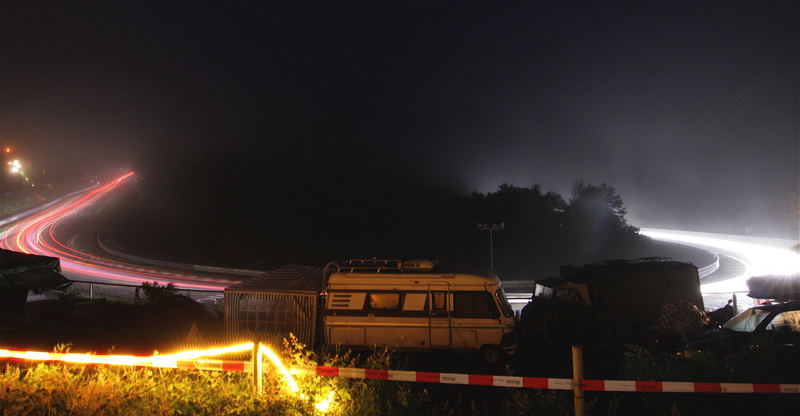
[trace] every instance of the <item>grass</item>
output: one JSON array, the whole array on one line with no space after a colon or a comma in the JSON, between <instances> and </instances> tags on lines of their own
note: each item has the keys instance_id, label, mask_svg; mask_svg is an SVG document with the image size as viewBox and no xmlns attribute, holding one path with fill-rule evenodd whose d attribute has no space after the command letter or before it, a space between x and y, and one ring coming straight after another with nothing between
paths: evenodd
<instances>
[{"instance_id":1,"label":"grass","mask_svg":"<svg viewBox=\"0 0 800 416\"><path fill-rule=\"evenodd\" d=\"M50 363L17 362L0 363L0 415L122 415L137 414L160 415L313 415L317 414L344 415L410 415L561 414L570 407L569 395L562 392L538 391L516 391L509 389L390 382L370 380L319 377L314 374L300 374L296 376L300 392L291 392L279 373L266 364L263 394L255 394L252 385L252 374L246 373L179 370ZM291 339L282 352L284 362L299 366L319 365L376 368L398 368L397 361L389 349L377 349L364 358L349 352L334 352L319 357ZM325 412L320 410L327 401Z\"/></svg>"},{"instance_id":2,"label":"grass","mask_svg":"<svg viewBox=\"0 0 800 416\"><path fill-rule=\"evenodd\" d=\"M68 365L43 363L32 365L7 365L0 377L0 412L4 415L27 415L31 414L56 415L117 415L140 414L163 415L186 414L292 414L286 410L295 409L297 414L304 414L302 403L271 391L260 398L251 392L247 376L243 374L218 372L194 372L174 370Z\"/></svg>"}]
</instances>

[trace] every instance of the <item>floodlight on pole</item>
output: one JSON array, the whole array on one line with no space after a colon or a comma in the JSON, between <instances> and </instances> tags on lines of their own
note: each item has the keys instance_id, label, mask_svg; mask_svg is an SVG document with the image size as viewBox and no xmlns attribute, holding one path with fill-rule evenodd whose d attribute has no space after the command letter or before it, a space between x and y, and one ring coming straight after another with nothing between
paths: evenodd
<instances>
[{"instance_id":1,"label":"floodlight on pole","mask_svg":"<svg viewBox=\"0 0 800 416\"><path fill-rule=\"evenodd\" d=\"M8 162L9 163L7 164L11 166L10 170L12 174L18 174L22 175L22 165L20 161L15 159L15 160Z\"/></svg>"},{"instance_id":2,"label":"floodlight on pole","mask_svg":"<svg viewBox=\"0 0 800 416\"><path fill-rule=\"evenodd\" d=\"M501 230L505 228L505 223L501 222L500 224L485 224L477 223L476 225L480 231L489 231L490 261L490 270L493 271L493 232Z\"/></svg>"},{"instance_id":3,"label":"floodlight on pole","mask_svg":"<svg viewBox=\"0 0 800 416\"><path fill-rule=\"evenodd\" d=\"M25 182L30 182L30 180L27 176L23 169L23 165L17 158L7 163L10 167L10 173L15 174L13 175L18 175L23 178Z\"/></svg>"}]
</instances>

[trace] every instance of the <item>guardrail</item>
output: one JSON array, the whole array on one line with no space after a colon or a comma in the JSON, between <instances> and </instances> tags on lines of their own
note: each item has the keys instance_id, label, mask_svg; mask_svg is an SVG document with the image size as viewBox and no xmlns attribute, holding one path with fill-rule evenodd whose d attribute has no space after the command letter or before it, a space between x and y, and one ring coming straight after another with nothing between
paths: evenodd
<instances>
[{"instance_id":1,"label":"guardrail","mask_svg":"<svg viewBox=\"0 0 800 416\"><path fill-rule=\"evenodd\" d=\"M718 270L720 266L720 260L719 255L713 254L714 262L704 267L698 268L699 279L704 279Z\"/></svg>"},{"instance_id":2,"label":"guardrail","mask_svg":"<svg viewBox=\"0 0 800 416\"><path fill-rule=\"evenodd\" d=\"M259 276L265 272L255 270L232 268L226 268L214 266L191 264L182 263L162 260L152 259L121 252L110 247L106 243L102 241L101 233L97 233L97 244L102 250L110 254L133 262L164 267L170 267L178 269L191 270L214 273L230 274L248 276Z\"/></svg>"}]
</instances>

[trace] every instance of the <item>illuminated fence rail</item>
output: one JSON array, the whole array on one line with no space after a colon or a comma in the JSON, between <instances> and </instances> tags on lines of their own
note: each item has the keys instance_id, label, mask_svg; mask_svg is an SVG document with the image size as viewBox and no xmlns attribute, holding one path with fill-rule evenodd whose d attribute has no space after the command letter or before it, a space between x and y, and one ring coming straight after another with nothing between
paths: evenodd
<instances>
[{"instance_id":1,"label":"illuminated fence rail","mask_svg":"<svg viewBox=\"0 0 800 416\"><path fill-rule=\"evenodd\" d=\"M133 303L139 303L147 300L141 285L133 285L73 280L67 291L68 294L72 294L91 299L104 299L122 302ZM215 304L222 304L223 300L223 292L191 289L175 289L176 294L189 297L199 302Z\"/></svg>"},{"instance_id":2,"label":"illuminated fence rail","mask_svg":"<svg viewBox=\"0 0 800 416\"><path fill-rule=\"evenodd\" d=\"M117 366L142 367L241 372L251 372L253 376L253 384L255 391L259 395L263 393L264 360L268 360L272 365L282 376L283 381L293 394L299 393L300 388L290 370L283 364L279 356L269 347L262 343L246 342L242 343L197 350L186 350L170 354L156 354L149 356L117 355L102 355L82 353L66 353L10 350L6 349L0 349L0 359L12 359L32 361L47 361L86 365L95 364ZM251 359L247 361L227 360L214 360L206 358L223 355L247 352L251 352ZM326 402L330 402L329 397L317 403L318 408Z\"/></svg>"}]
</instances>

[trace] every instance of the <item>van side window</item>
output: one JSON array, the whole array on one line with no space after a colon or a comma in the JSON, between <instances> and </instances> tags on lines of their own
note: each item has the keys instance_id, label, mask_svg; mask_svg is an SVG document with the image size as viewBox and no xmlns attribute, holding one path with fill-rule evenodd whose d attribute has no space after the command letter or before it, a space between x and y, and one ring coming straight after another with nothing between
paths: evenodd
<instances>
[{"instance_id":1,"label":"van side window","mask_svg":"<svg viewBox=\"0 0 800 416\"><path fill-rule=\"evenodd\" d=\"M369 293L369 305L370 309L375 310L400 310L400 293Z\"/></svg>"},{"instance_id":2,"label":"van side window","mask_svg":"<svg viewBox=\"0 0 800 416\"><path fill-rule=\"evenodd\" d=\"M403 311L424 311L426 307L427 295L426 293L406 293L404 298L403 305Z\"/></svg>"},{"instance_id":3,"label":"van side window","mask_svg":"<svg viewBox=\"0 0 800 416\"><path fill-rule=\"evenodd\" d=\"M447 310L447 306L446 299L447 299L446 292L442 291L435 291L431 292L432 302L432 311L441 311L443 312Z\"/></svg>"},{"instance_id":4,"label":"van side window","mask_svg":"<svg viewBox=\"0 0 800 416\"><path fill-rule=\"evenodd\" d=\"M499 317L499 313L489 293L485 292L453 292L454 296L454 316L458 318L490 318L495 319Z\"/></svg>"}]
</instances>

